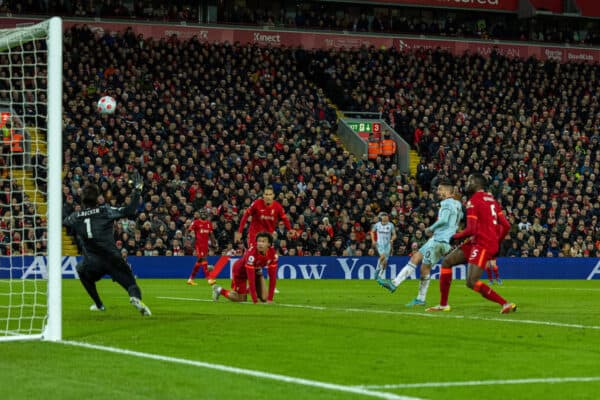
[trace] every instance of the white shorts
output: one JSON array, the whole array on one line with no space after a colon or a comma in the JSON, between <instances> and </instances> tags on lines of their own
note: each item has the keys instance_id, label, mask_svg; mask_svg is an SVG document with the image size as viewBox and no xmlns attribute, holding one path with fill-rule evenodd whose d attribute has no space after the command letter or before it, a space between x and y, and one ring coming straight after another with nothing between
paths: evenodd
<instances>
[{"instance_id":1,"label":"white shorts","mask_svg":"<svg viewBox=\"0 0 600 400\"><path fill-rule=\"evenodd\" d=\"M444 242L435 241L434 239L429 239L419 250L423 256L423 264L430 265L434 265L438 261L445 255L450 251L451 247L448 243Z\"/></svg>"},{"instance_id":2,"label":"white shorts","mask_svg":"<svg viewBox=\"0 0 600 400\"><path fill-rule=\"evenodd\" d=\"M389 258L389 257L391 253L391 245L390 243L384 244L379 244L378 242L377 246L377 250L379 255L384 255L386 259Z\"/></svg>"}]
</instances>

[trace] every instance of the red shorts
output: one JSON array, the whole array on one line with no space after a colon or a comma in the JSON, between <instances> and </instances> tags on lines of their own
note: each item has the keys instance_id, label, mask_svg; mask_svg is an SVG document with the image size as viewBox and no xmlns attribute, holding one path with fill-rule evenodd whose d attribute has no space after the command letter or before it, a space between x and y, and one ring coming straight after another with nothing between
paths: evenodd
<instances>
[{"instance_id":1,"label":"red shorts","mask_svg":"<svg viewBox=\"0 0 600 400\"><path fill-rule=\"evenodd\" d=\"M208 256L209 251L208 247L202 247L196 246L195 248L197 257L200 258L204 258Z\"/></svg>"},{"instance_id":2,"label":"red shorts","mask_svg":"<svg viewBox=\"0 0 600 400\"><path fill-rule=\"evenodd\" d=\"M243 262L243 258L239 258L234 264L233 267L232 286L231 286L233 290L242 295L248 293L247 276L246 270L245 266Z\"/></svg>"},{"instance_id":3,"label":"red shorts","mask_svg":"<svg viewBox=\"0 0 600 400\"><path fill-rule=\"evenodd\" d=\"M490 252L486 249L480 245L468 243L461 246L461 249L466 257L469 264L473 264L485 270L485 268L489 260L493 259L494 254Z\"/></svg>"}]
</instances>

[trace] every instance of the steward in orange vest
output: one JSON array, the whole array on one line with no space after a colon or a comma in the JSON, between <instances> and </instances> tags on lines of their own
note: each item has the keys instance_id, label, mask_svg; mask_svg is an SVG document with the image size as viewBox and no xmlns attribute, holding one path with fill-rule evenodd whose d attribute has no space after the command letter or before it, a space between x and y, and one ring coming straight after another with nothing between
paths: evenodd
<instances>
[{"instance_id":1,"label":"steward in orange vest","mask_svg":"<svg viewBox=\"0 0 600 400\"><path fill-rule=\"evenodd\" d=\"M22 153L24 152L23 145L23 135L17 132L13 132L12 136L11 147L11 151L14 153Z\"/></svg>"},{"instance_id":2,"label":"steward in orange vest","mask_svg":"<svg viewBox=\"0 0 600 400\"><path fill-rule=\"evenodd\" d=\"M24 148L23 147L23 135L17 131L13 131L11 137L12 138L11 143L11 157L14 165L18 165L22 164Z\"/></svg>"},{"instance_id":3,"label":"steward in orange vest","mask_svg":"<svg viewBox=\"0 0 600 400\"><path fill-rule=\"evenodd\" d=\"M392 156L396 153L397 145L395 141L391 139L388 138L381 141L381 154L386 157L388 157Z\"/></svg>"},{"instance_id":4,"label":"steward in orange vest","mask_svg":"<svg viewBox=\"0 0 600 400\"><path fill-rule=\"evenodd\" d=\"M370 140L368 143L368 159L374 160L375 159L380 155L381 150L380 146L380 142L377 140Z\"/></svg>"}]
</instances>

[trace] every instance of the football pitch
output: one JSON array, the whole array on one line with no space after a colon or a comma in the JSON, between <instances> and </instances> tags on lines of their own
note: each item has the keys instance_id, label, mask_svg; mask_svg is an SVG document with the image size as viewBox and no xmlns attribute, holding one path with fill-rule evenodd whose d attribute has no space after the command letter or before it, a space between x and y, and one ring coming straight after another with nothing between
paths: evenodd
<instances>
[{"instance_id":1,"label":"football pitch","mask_svg":"<svg viewBox=\"0 0 600 400\"><path fill-rule=\"evenodd\" d=\"M0 399L286 399L473 399L598 399L600 391L600 281L507 281L497 288L503 296L519 305L517 313L499 315L500 307L466 289L463 281L454 281L450 298L453 311L433 314L403 306L416 295L416 281L408 281L392 295L372 281L347 280L281 280L275 304L234 304L223 298L216 303L211 300L209 286L200 279L196 287L186 285L184 280L140 280L145 300L154 316L143 318L129 304L125 291L107 279L98 284L107 312L89 312L90 301L77 280L63 280L63 343L33 341L0 343ZM432 306L439 300L438 281L432 281L428 300Z\"/></svg>"}]
</instances>

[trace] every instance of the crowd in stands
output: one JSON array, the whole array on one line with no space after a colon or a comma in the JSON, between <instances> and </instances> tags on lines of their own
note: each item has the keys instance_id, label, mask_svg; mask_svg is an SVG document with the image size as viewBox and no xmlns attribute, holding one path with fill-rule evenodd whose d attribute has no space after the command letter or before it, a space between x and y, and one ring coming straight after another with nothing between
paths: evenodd
<instances>
[{"instance_id":1,"label":"crowd in stands","mask_svg":"<svg viewBox=\"0 0 600 400\"><path fill-rule=\"evenodd\" d=\"M409 255L426 240L425 229L436 217L435 183L442 177L450 177L461 190L470 171L481 171L490 179L490 191L499 198L513 227L500 252L504 256L600 257L600 196L597 180L600 170L600 90L598 65L509 59L493 53L489 58L468 54L458 57L437 50L415 50L408 52L364 48L351 51L310 51L237 44L140 38L129 30L117 36L97 36L83 25L66 32L64 62L64 213L78 209L82 186L89 182L100 185L105 203L120 205L128 201L128 174L137 169L147 178L136 220L121 220L116 227L116 243L131 255L193 255L193 238L187 230L195 210L204 209L212 218L219 247L214 253L236 255L243 249L232 240L242 212L270 184L291 219L295 234L280 226L276 232L276 246L283 255L373 255L368 232L380 211L388 211L400 234L393 254ZM415 178L379 161L352 157L335 141L336 117L325 97L347 109L382 112L391 125L420 152L421 161ZM94 104L105 93L114 96L119 104L114 115L97 114ZM14 210L3 213L3 224L12 223ZM4 179L4 194L12 182ZM0 238L10 244L19 238ZM32 229L19 235L37 233Z\"/></svg>"},{"instance_id":2,"label":"crowd in stands","mask_svg":"<svg viewBox=\"0 0 600 400\"><path fill-rule=\"evenodd\" d=\"M118 18L192 23L203 22L270 27L404 34L475 38L482 39L520 40L595 45L600 44L600 24L592 19L569 19L548 15L544 15L533 18L520 18L514 13L501 13L479 12L471 10L400 7L396 5L369 7L363 5L314 1L304 2L291 9L284 8L279 4L251 5L244 2L224 1L218 3L216 14L210 20L208 8L203 8L196 2L183 0L167 3L148 0L136 0L128 3L123 0L80 1L51 1L45 2L13 0L5 0L0 5L0 13L59 15L86 18Z\"/></svg>"},{"instance_id":3,"label":"crowd in stands","mask_svg":"<svg viewBox=\"0 0 600 400\"><path fill-rule=\"evenodd\" d=\"M117 229L117 242L132 254L193 254L192 239L186 229L196 210L205 209L212 218L221 253L235 254L241 250L234 245L233 236L243 209L259 196L264 185L272 185L291 219L297 235L278 231L277 246L283 254L330 254L335 247L329 219L345 249L353 236L363 239L356 251L369 252L364 237L377 210L393 205L385 189L398 181L397 168L378 168L373 162L355 161L334 141L335 112L328 106L321 90L311 83L300 66L305 66L307 54L304 50L266 49L247 45L202 43L196 40L141 40L129 30L121 36L95 38L88 28L73 28L66 34L64 110L65 128L65 213L78 208L81 187L88 182L99 183L107 203L119 205L127 201L127 174L136 168L147 178L138 220L119 222ZM112 94L119 104L115 115L99 115L93 105L101 94ZM370 203L379 205L369 212Z\"/></svg>"},{"instance_id":4,"label":"crowd in stands","mask_svg":"<svg viewBox=\"0 0 600 400\"><path fill-rule=\"evenodd\" d=\"M600 98L599 65L580 63L561 64L551 61L509 59L493 53L489 58L471 54L456 57L442 51L397 52L392 49L384 52L374 49L364 49L360 51L343 51L320 56L313 61L316 81L327 89L328 95L356 111L382 111L395 130L418 149L421 159L416 178L422 190L432 190L440 176L448 177L462 187L469 173L475 171L485 173L491 184L490 191L500 200L512 225L510 236L505 242L501 254L512 256L600 256L600 228L597 223L600 213L600 195L598 181L600 174Z\"/></svg>"},{"instance_id":5,"label":"crowd in stands","mask_svg":"<svg viewBox=\"0 0 600 400\"><path fill-rule=\"evenodd\" d=\"M45 93L33 89L43 87L46 77L44 65L33 69L33 44L29 43L23 47L24 54L3 52L0 56L0 132L2 136L0 147L0 255L13 254L44 254L47 248L46 218L43 214L43 209L36 208L36 202L24 188L25 176L15 176L11 170L16 169L21 170L24 164L32 166L30 178L32 186L37 185L41 192L45 192L47 156L40 154L32 154L28 152L31 140L25 141L26 134L24 127L43 123L45 111ZM22 92L18 90L25 86L23 76L27 76L30 89ZM20 65L23 60L28 66ZM11 61L18 65L12 65Z\"/></svg>"},{"instance_id":6,"label":"crowd in stands","mask_svg":"<svg viewBox=\"0 0 600 400\"><path fill-rule=\"evenodd\" d=\"M367 255L373 251L367 234L379 211L389 211L400 233L394 252L406 256L426 240L424 231L436 215L433 187L441 175L452 178L461 189L469 172L478 170L489 176L492 192L501 200L513 228L501 251L503 256L599 256L600 235L597 220L600 209L597 177L600 172L598 66L508 59L495 54L488 59L469 54L459 57L437 51L398 52L394 50L310 51L235 44L209 44L196 41L140 40L130 31L118 37L95 38L85 27L73 28L66 36L65 105L65 207L75 210L81 186L90 181L100 184L107 202L118 204L127 201L126 173L137 168L148 178L138 220L118 223L117 242L132 254L192 254L192 239L186 229L196 209L206 209L215 223L219 253L236 254L241 250L232 241L242 210L258 197L264 185L273 185L298 234L277 229L277 246L282 254ZM335 115L326 103L325 95L356 110L383 111L396 130L418 148L422 160L415 178L377 161L353 158L334 140ZM119 103L115 116L99 116L92 106L100 94L114 95Z\"/></svg>"}]
</instances>

